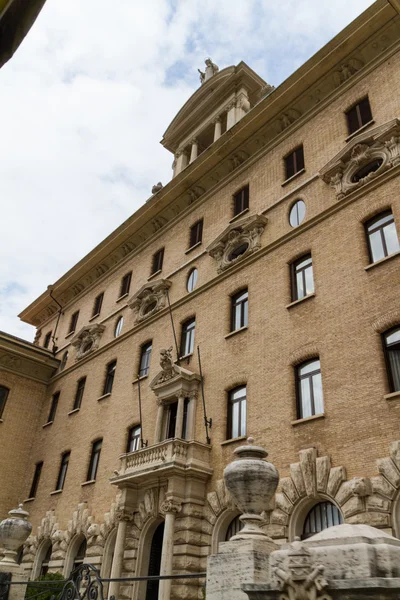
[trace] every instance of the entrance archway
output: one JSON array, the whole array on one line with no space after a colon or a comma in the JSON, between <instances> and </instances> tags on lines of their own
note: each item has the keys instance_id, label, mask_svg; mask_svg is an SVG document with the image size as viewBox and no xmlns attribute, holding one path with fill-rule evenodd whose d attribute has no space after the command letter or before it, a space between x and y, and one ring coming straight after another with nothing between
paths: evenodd
<instances>
[{"instance_id":1,"label":"entrance archway","mask_svg":"<svg viewBox=\"0 0 400 600\"><path fill-rule=\"evenodd\" d=\"M160 573L161 559L164 529L164 521L157 526L153 536L150 549L148 572L148 576L158 576ZM147 581L146 600L158 600L159 581Z\"/></svg>"}]
</instances>

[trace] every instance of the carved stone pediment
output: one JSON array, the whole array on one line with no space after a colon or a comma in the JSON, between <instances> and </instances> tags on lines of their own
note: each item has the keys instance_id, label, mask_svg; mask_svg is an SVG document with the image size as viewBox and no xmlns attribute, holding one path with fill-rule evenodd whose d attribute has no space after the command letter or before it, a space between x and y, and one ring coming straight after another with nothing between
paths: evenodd
<instances>
[{"instance_id":1,"label":"carved stone pediment","mask_svg":"<svg viewBox=\"0 0 400 600\"><path fill-rule=\"evenodd\" d=\"M92 324L84 327L72 338L71 343L77 350L75 358L76 362L96 350L99 346L101 337L105 329L105 326L101 324Z\"/></svg>"},{"instance_id":2,"label":"carved stone pediment","mask_svg":"<svg viewBox=\"0 0 400 600\"><path fill-rule=\"evenodd\" d=\"M135 319L137 323L144 320L163 308L164 308L167 302L167 291L172 283L170 280L162 279L157 279L142 286L131 298L128 303L129 307L135 311Z\"/></svg>"},{"instance_id":3,"label":"carved stone pediment","mask_svg":"<svg viewBox=\"0 0 400 600\"><path fill-rule=\"evenodd\" d=\"M268 220L264 215L255 215L245 217L230 224L216 239L206 250L210 256L216 260L218 272L221 272L260 248L261 244L261 237Z\"/></svg>"},{"instance_id":4,"label":"carved stone pediment","mask_svg":"<svg viewBox=\"0 0 400 600\"><path fill-rule=\"evenodd\" d=\"M319 175L323 180L334 188L338 199L342 198L347 194L364 185L385 171L394 166L400 164L400 119L394 119L382 125L355 136L343 149L320 170ZM357 175L363 167L368 167L369 164L379 166L363 176L358 177Z\"/></svg>"}]
</instances>

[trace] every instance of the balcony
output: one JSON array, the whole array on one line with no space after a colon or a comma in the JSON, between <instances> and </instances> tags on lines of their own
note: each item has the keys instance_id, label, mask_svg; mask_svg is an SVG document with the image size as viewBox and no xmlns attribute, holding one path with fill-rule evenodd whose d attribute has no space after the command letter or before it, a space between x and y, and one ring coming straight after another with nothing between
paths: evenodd
<instances>
[{"instance_id":1,"label":"balcony","mask_svg":"<svg viewBox=\"0 0 400 600\"><path fill-rule=\"evenodd\" d=\"M211 446L194 440L188 441L176 438L166 440L143 449L125 454L120 457L120 467L117 475L111 478L111 483L117 485L123 482L139 483L146 482L163 477L167 478L173 475L192 475L206 480L212 473L210 465L210 458Z\"/></svg>"}]
</instances>

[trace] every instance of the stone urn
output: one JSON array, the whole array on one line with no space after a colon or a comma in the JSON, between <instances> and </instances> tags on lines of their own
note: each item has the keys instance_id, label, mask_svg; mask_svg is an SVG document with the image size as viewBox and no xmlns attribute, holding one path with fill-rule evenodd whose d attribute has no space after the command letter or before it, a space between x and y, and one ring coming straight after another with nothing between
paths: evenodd
<instances>
[{"instance_id":1,"label":"stone urn","mask_svg":"<svg viewBox=\"0 0 400 600\"><path fill-rule=\"evenodd\" d=\"M29 513L22 509L24 505L20 504L18 509L14 509L9 512L10 518L3 520L0 524L0 543L4 548L4 557L1 562L4 563L11 563L16 564L16 559L18 552L18 550L27 539L32 531L32 525L27 520Z\"/></svg>"},{"instance_id":2,"label":"stone urn","mask_svg":"<svg viewBox=\"0 0 400 600\"><path fill-rule=\"evenodd\" d=\"M268 455L266 450L259 446L253 445L254 440L248 437L246 445L238 447L233 453L238 457L224 469L225 484L232 497L235 504L242 512L240 519L244 525L243 529L230 540L235 540L253 538L261 538L266 539L267 535L261 528L264 522L261 514L266 508L275 493L279 480L279 474L275 466L263 459Z\"/></svg>"}]
</instances>

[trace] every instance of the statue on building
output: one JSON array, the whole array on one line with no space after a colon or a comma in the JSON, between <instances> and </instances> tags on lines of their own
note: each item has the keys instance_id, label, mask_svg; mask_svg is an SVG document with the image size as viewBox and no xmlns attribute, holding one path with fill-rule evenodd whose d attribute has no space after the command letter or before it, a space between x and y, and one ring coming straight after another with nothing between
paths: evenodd
<instances>
[{"instance_id":1,"label":"statue on building","mask_svg":"<svg viewBox=\"0 0 400 600\"><path fill-rule=\"evenodd\" d=\"M212 61L209 57L205 61L206 67L204 72L199 69L198 70L198 71L200 75L200 80L201 84L205 83L207 81L212 77L219 71L219 67L214 63Z\"/></svg>"},{"instance_id":2,"label":"statue on building","mask_svg":"<svg viewBox=\"0 0 400 600\"><path fill-rule=\"evenodd\" d=\"M163 184L160 182L159 182L153 186L152 189L152 193L153 195L157 193L163 188Z\"/></svg>"}]
</instances>

